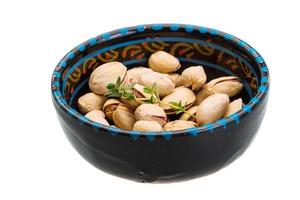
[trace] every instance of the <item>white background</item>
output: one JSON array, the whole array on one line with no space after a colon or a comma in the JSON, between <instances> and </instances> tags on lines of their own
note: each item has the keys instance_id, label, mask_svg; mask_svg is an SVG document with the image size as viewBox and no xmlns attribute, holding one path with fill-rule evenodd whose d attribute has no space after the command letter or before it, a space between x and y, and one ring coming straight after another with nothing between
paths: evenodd
<instances>
[{"instance_id":1,"label":"white background","mask_svg":"<svg viewBox=\"0 0 300 200\"><path fill-rule=\"evenodd\" d=\"M0 111L0 199L114 199L118 198L127 199L245 199L300 199L300 165L299 96L300 50L299 7L295 1L228 1L198 1L162 1L119 1L113 0L99 1L28 1L0 0L0 56L0 80L1 84ZM232 34L246 41L260 52L268 64L271 75L271 90L267 113L255 140L243 156L226 168L212 175L187 182L168 184L141 184L111 176L96 169L79 156L66 139L56 117L50 96L50 78L55 65L69 50L85 40L107 31L126 26L149 23L163 23L166 22L193 24L215 28Z\"/></svg>"}]
</instances>

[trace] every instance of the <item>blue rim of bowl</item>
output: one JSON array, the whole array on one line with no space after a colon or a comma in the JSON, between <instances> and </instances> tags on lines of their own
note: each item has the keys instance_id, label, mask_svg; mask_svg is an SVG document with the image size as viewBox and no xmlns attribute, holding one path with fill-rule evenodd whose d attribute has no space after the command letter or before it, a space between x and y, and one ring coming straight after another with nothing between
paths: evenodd
<instances>
[{"instance_id":1,"label":"blue rim of bowl","mask_svg":"<svg viewBox=\"0 0 300 200\"><path fill-rule=\"evenodd\" d=\"M92 38L80 44L65 55L61 61L58 64L53 73L51 82L52 94L55 100L62 109L67 112L70 117L73 117L78 120L81 125L86 125L90 126L97 131L98 130L102 130L107 132L113 136L121 134L122 135L131 136L135 141L141 136L147 137L146 138L151 141L158 137L162 137L168 140L175 136L187 135L194 136L198 136L205 132L213 133L216 128L222 127L226 129L229 123L239 124L241 118L252 111L256 105L260 103L262 98L266 95L269 87L269 71L264 60L256 50L244 41L230 34L212 28L208 28L194 25L180 24L149 24L145 25L141 25L130 27L126 27L102 34L94 38ZM213 123L211 123L198 127L177 131L150 132L128 131L115 127L102 125L90 120L69 106L62 95L60 88L60 80L62 77L62 73L67 66L69 61L73 59L75 55L84 52L86 49L104 41L121 37L138 32L143 32L148 29L155 31L159 31L164 28L168 28L172 31L176 31L183 29L186 33L190 33L198 31L199 34L210 34L219 36L234 43L246 51L250 55L255 58L255 62L259 66L261 79L257 94L238 112L226 118L221 119Z\"/></svg>"}]
</instances>

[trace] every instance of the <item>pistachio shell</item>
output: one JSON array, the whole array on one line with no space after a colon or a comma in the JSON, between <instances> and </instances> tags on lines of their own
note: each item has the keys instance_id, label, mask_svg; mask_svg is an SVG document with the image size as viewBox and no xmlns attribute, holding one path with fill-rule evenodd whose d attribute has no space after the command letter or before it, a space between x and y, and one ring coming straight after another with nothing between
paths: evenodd
<instances>
[{"instance_id":1,"label":"pistachio shell","mask_svg":"<svg viewBox=\"0 0 300 200\"><path fill-rule=\"evenodd\" d=\"M134 67L136 68L129 69L127 72L127 82L130 83L138 83L139 77L143 74L150 72L153 72L152 69L144 67Z\"/></svg>"},{"instance_id":2,"label":"pistachio shell","mask_svg":"<svg viewBox=\"0 0 300 200\"><path fill-rule=\"evenodd\" d=\"M159 132L163 131L163 130L162 126L157 122L155 121L139 120L141 121L137 121L134 125L133 130L136 131L142 131L146 132L148 131Z\"/></svg>"},{"instance_id":3,"label":"pistachio shell","mask_svg":"<svg viewBox=\"0 0 300 200\"><path fill-rule=\"evenodd\" d=\"M183 71L181 75L185 78L189 80L192 84L192 90L195 91L199 90L205 83L207 79L206 74L202 66L194 66L187 68Z\"/></svg>"},{"instance_id":4,"label":"pistachio shell","mask_svg":"<svg viewBox=\"0 0 300 200\"><path fill-rule=\"evenodd\" d=\"M159 105L155 104L141 104L135 111L135 116L137 120L145 120L154 121L158 122L162 127L167 121L167 117L165 112L164 111Z\"/></svg>"},{"instance_id":5,"label":"pistachio shell","mask_svg":"<svg viewBox=\"0 0 300 200\"><path fill-rule=\"evenodd\" d=\"M192 90L189 89L184 87L178 87L170 94L166 96L161 100L160 105L165 111L168 114L172 114L176 113L168 104L171 102L175 102L180 103L180 101L183 106L184 104L186 109L187 108L191 107L194 103L196 99L196 97Z\"/></svg>"},{"instance_id":6,"label":"pistachio shell","mask_svg":"<svg viewBox=\"0 0 300 200\"><path fill-rule=\"evenodd\" d=\"M151 94L144 92L144 86L139 84L135 84L133 88L133 92L135 100L140 101L140 102L147 99L151 98Z\"/></svg>"},{"instance_id":7,"label":"pistachio shell","mask_svg":"<svg viewBox=\"0 0 300 200\"><path fill-rule=\"evenodd\" d=\"M194 106L190 108L184 113L183 113L179 119L180 120L191 121L196 122L196 119L190 115L196 115L196 114L198 107L199 106Z\"/></svg>"},{"instance_id":8,"label":"pistachio shell","mask_svg":"<svg viewBox=\"0 0 300 200\"><path fill-rule=\"evenodd\" d=\"M229 80L221 82L220 82L214 86L213 90L217 93L222 93L226 94L230 97L232 97L236 95L242 90L243 86L243 84L239 82L239 79L237 78L235 79Z\"/></svg>"},{"instance_id":9,"label":"pistachio shell","mask_svg":"<svg viewBox=\"0 0 300 200\"><path fill-rule=\"evenodd\" d=\"M196 127L197 124L191 121L180 120L177 120L169 122L163 127L165 131L175 131L182 130L190 128Z\"/></svg>"},{"instance_id":10,"label":"pistachio shell","mask_svg":"<svg viewBox=\"0 0 300 200\"><path fill-rule=\"evenodd\" d=\"M115 124L118 127L125 130L132 130L134 124L136 120L135 119L133 112L131 111L125 106L121 104L119 104L116 109L113 113L112 117Z\"/></svg>"},{"instance_id":11,"label":"pistachio shell","mask_svg":"<svg viewBox=\"0 0 300 200\"><path fill-rule=\"evenodd\" d=\"M198 105L205 99L209 96L213 94L215 94L215 93L211 87L207 87L205 84L202 89L197 93L196 97L196 101L195 105Z\"/></svg>"},{"instance_id":12,"label":"pistachio shell","mask_svg":"<svg viewBox=\"0 0 300 200\"><path fill-rule=\"evenodd\" d=\"M227 110L227 108L229 104L229 99L228 95L224 94L220 94L216 93L218 94L214 94L208 97L199 104L196 115L197 117L197 121L198 125L202 125L204 124L211 123L223 117L225 114Z\"/></svg>"},{"instance_id":13,"label":"pistachio shell","mask_svg":"<svg viewBox=\"0 0 300 200\"><path fill-rule=\"evenodd\" d=\"M171 78L175 85L175 87L181 87L179 86L190 87L192 84L192 82L185 77L182 76L182 75L175 73L171 74L169 74Z\"/></svg>"},{"instance_id":14,"label":"pistachio shell","mask_svg":"<svg viewBox=\"0 0 300 200\"><path fill-rule=\"evenodd\" d=\"M181 66L177 58L166 52L162 51L157 51L150 56L149 61L148 63L150 68L154 71L164 73L170 73L175 71L179 69Z\"/></svg>"},{"instance_id":15,"label":"pistachio shell","mask_svg":"<svg viewBox=\"0 0 300 200\"><path fill-rule=\"evenodd\" d=\"M237 112L242 109L243 103L241 98L237 99L233 101L230 103L224 116L224 117L228 117L233 114Z\"/></svg>"},{"instance_id":16,"label":"pistachio shell","mask_svg":"<svg viewBox=\"0 0 300 200\"><path fill-rule=\"evenodd\" d=\"M131 99L129 100L125 98L121 97L120 100L121 101L131 110L135 110L141 103L135 100L136 99Z\"/></svg>"},{"instance_id":17,"label":"pistachio shell","mask_svg":"<svg viewBox=\"0 0 300 200\"><path fill-rule=\"evenodd\" d=\"M106 101L106 97L95 94L91 92L92 93L88 93L82 96L78 99L78 105L79 111L83 114L85 114L93 110L101 110L105 101Z\"/></svg>"},{"instance_id":18,"label":"pistachio shell","mask_svg":"<svg viewBox=\"0 0 300 200\"><path fill-rule=\"evenodd\" d=\"M113 113L116 109L119 104L121 104L121 102L119 100L115 99L109 99L104 103L103 108L105 114L108 119L112 120L112 117Z\"/></svg>"},{"instance_id":19,"label":"pistachio shell","mask_svg":"<svg viewBox=\"0 0 300 200\"><path fill-rule=\"evenodd\" d=\"M227 96L232 97L238 94L242 90L243 86L238 77L232 76L228 76L226 77L222 77L211 80L210 82L204 85L197 95L197 97L196 104L200 104L205 98L213 94L219 93L223 93L229 95Z\"/></svg>"},{"instance_id":20,"label":"pistachio shell","mask_svg":"<svg viewBox=\"0 0 300 200\"><path fill-rule=\"evenodd\" d=\"M150 73L146 73L141 75L139 81L140 84L146 86L151 87L155 84L157 87L159 92L159 96L163 97L169 94L175 89L175 85L172 80L168 74L164 74L156 72L152 72Z\"/></svg>"},{"instance_id":21,"label":"pistachio shell","mask_svg":"<svg viewBox=\"0 0 300 200\"><path fill-rule=\"evenodd\" d=\"M134 86L132 90L134 97L134 99L129 100L124 98L120 98L121 101L128 107L132 110L134 110L140 105L151 98L151 94L144 92L144 86L143 86L139 84L134 84Z\"/></svg>"},{"instance_id":22,"label":"pistachio shell","mask_svg":"<svg viewBox=\"0 0 300 200\"><path fill-rule=\"evenodd\" d=\"M94 70L91 75L89 81L89 86L92 91L97 94L102 95L103 95L109 91L106 87L109 83L116 83L117 79L120 77L122 82L123 81L126 75L126 71L127 69L122 63L118 62L110 62L101 65Z\"/></svg>"},{"instance_id":23,"label":"pistachio shell","mask_svg":"<svg viewBox=\"0 0 300 200\"><path fill-rule=\"evenodd\" d=\"M89 112L84 116L91 120L98 123L108 126L109 126L109 123L105 120L105 116L103 112L104 111L98 110L93 110Z\"/></svg>"}]
</instances>

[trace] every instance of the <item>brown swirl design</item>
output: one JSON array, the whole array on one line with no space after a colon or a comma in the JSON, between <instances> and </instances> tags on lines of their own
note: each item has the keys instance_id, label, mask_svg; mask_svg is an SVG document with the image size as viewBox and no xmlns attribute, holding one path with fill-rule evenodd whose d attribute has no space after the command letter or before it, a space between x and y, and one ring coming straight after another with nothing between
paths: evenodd
<instances>
[{"instance_id":1,"label":"brown swirl design","mask_svg":"<svg viewBox=\"0 0 300 200\"><path fill-rule=\"evenodd\" d=\"M154 42L146 42L139 44L132 45L117 49L114 49L98 55L95 57L87 60L81 65L69 76L65 91L66 99L69 99L78 83L82 80L83 76L87 76L98 66L104 63L114 61L118 61L123 62L127 60L135 59L139 60L145 58L151 54L157 51L162 50L169 52L173 55L177 57L182 57L190 59L197 59L201 58L205 60L209 60L210 59L215 60L217 64L231 71L236 74L243 74L245 79L253 90L256 90L258 86L258 81L254 76L252 72L247 66L247 65L236 58L207 46L203 46L198 44L193 44L181 42L171 43L164 42L160 41Z\"/></svg>"}]
</instances>

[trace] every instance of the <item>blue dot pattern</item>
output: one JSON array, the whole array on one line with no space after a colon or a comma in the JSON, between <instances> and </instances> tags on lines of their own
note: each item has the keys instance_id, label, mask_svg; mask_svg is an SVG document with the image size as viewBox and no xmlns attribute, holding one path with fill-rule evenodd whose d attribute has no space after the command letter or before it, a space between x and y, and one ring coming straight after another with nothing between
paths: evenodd
<instances>
[{"instance_id":1,"label":"blue dot pattern","mask_svg":"<svg viewBox=\"0 0 300 200\"><path fill-rule=\"evenodd\" d=\"M214 126L212 123L207 123L209 124L205 124L204 127L206 128L211 132L213 132Z\"/></svg>"},{"instance_id":2,"label":"blue dot pattern","mask_svg":"<svg viewBox=\"0 0 300 200\"><path fill-rule=\"evenodd\" d=\"M212 35L216 35L220 32L218 30L214 29L210 29L209 33L210 32Z\"/></svg>"},{"instance_id":3,"label":"blue dot pattern","mask_svg":"<svg viewBox=\"0 0 300 200\"><path fill-rule=\"evenodd\" d=\"M85 50L85 45L84 44L80 44L78 47L79 51L82 52Z\"/></svg>"},{"instance_id":4,"label":"blue dot pattern","mask_svg":"<svg viewBox=\"0 0 300 200\"><path fill-rule=\"evenodd\" d=\"M250 113L251 111L251 106L249 105L245 105L244 107L243 105L243 110L246 112Z\"/></svg>"},{"instance_id":5,"label":"blue dot pattern","mask_svg":"<svg viewBox=\"0 0 300 200\"><path fill-rule=\"evenodd\" d=\"M234 120L235 120L236 124L239 124L239 116L236 112L235 114L233 114L230 116L228 117L230 118Z\"/></svg>"},{"instance_id":6,"label":"blue dot pattern","mask_svg":"<svg viewBox=\"0 0 300 200\"><path fill-rule=\"evenodd\" d=\"M235 37L233 35L226 33L224 36L224 38L228 40L231 40Z\"/></svg>"},{"instance_id":7,"label":"blue dot pattern","mask_svg":"<svg viewBox=\"0 0 300 200\"><path fill-rule=\"evenodd\" d=\"M140 25L136 27L137 31L140 32L144 32L145 30L145 26L144 25Z\"/></svg>"},{"instance_id":8,"label":"blue dot pattern","mask_svg":"<svg viewBox=\"0 0 300 200\"><path fill-rule=\"evenodd\" d=\"M146 133L146 138L151 141L153 141L156 135L156 133L154 132L146 132L145 135Z\"/></svg>"},{"instance_id":9,"label":"blue dot pattern","mask_svg":"<svg viewBox=\"0 0 300 200\"><path fill-rule=\"evenodd\" d=\"M108 129L108 133L113 136L117 135L119 133L119 129L114 127L111 127L111 126L106 129Z\"/></svg>"},{"instance_id":10,"label":"blue dot pattern","mask_svg":"<svg viewBox=\"0 0 300 200\"><path fill-rule=\"evenodd\" d=\"M67 58L69 59L73 59L75 56L74 52L71 51L71 52L67 54Z\"/></svg>"},{"instance_id":11,"label":"blue dot pattern","mask_svg":"<svg viewBox=\"0 0 300 200\"><path fill-rule=\"evenodd\" d=\"M207 33L208 31L207 32L207 28L203 27L200 27L199 30L200 33Z\"/></svg>"},{"instance_id":12,"label":"blue dot pattern","mask_svg":"<svg viewBox=\"0 0 300 200\"><path fill-rule=\"evenodd\" d=\"M179 30L180 26L177 24L172 24L170 27L171 32L172 31L176 31Z\"/></svg>"},{"instance_id":13,"label":"blue dot pattern","mask_svg":"<svg viewBox=\"0 0 300 200\"><path fill-rule=\"evenodd\" d=\"M199 132L198 128L197 128L193 127L195 128L190 128L186 130L187 134L192 136L196 136L200 133Z\"/></svg>"},{"instance_id":14,"label":"blue dot pattern","mask_svg":"<svg viewBox=\"0 0 300 200\"><path fill-rule=\"evenodd\" d=\"M130 131L129 133L133 140L137 140L138 138L141 134L140 132L136 131Z\"/></svg>"},{"instance_id":15,"label":"blue dot pattern","mask_svg":"<svg viewBox=\"0 0 300 200\"><path fill-rule=\"evenodd\" d=\"M159 24L154 24L156 25L152 25L152 29L156 31L161 30L163 27L163 25Z\"/></svg>"},{"instance_id":16,"label":"blue dot pattern","mask_svg":"<svg viewBox=\"0 0 300 200\"><path fill-rule=\"evenodd\" d=\"M90 40L88 41L91 46L95 45L97 43L97 39L95 38L90 38L92 39L88 39Z\"/></svg>"},{"instance_id":17,"label":"blue dot pattern","mask_svg":"<svg viewBox=\"0 0 300 200\"><path fill-rule=\"evenodd\" d=\"M102 38L105 40L111 39L109 38L111 37L109 33L104 33L103 35L102 33Z\"/></svg>"},{"instance_id":18,"label":"blue dot pattern","mask_svg":"<svg viewBox=\"0 0 300 200\"><path fill-rule=\"evenodd\" d=\"M173 133L169 131L164 131L163 133L162 131L162 135L166 140L170 140L172 137Z\"/></svg>"},{"instance_id":19,"label":"blue dot pattern","mask_svg":"<svg viewBox=\"0 0 300 200\"><path fill-rule=\"evenodd\" d=\"M227 120L225 119L221 119L216 122L217 123L218 123L222 125L225 130L227 126Z\"/></svg>"},{"instance_id":20,"label":"blue dot pattern","mask_svg":"<svg viewBox=\"0 0 300 200\"><path fill-rule=\"evenodd\" d=\"M127 29L129 28L123 28L119 30L120 34L123 35L127 34L129 30Z\"/></svg>"},{"instance_id":21,"label":"blue dot pattern","mask_svg":"<svg viewBox=\"0 0 300 200\"><path fill-rule=\"evenodd\" d=\"M190 25L186 25L188 26L185 26L185 31L190 33L191 32L194 30L194 27Z\"/></svg>"}]
</instances>

